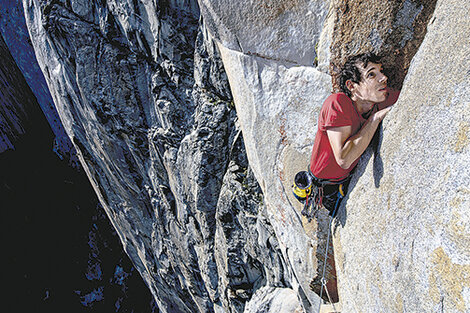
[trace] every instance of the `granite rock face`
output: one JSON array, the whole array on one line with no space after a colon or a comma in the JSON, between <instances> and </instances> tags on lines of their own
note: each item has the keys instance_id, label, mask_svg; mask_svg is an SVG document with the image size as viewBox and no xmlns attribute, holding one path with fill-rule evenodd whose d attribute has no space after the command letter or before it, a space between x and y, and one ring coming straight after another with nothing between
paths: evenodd
<instances>
[{"instance_id":1,"label":"granite rock face","mask_svg":"<svg viewBox=\"0 0 470 313\"><path fill-rule=\"evenodd\" d=\"M242 0L238 1L222 0L211 1L207 0L200 0L201 12L205 19L205 23L214 37L226 48L246 54L298 64L307 65L312 65L316 56L315 47L319 40L319 31L328 12L329 2L324 0L309 1L305 0L285 1L254 1Z\"/></svg>"},{"instance_id":2,"label":"granite rock face","mask_svg":"<svg viewBox=\"0 0 470 313\"><path fill-rule=\"evenodd\" d=\"M317 247L316 222L306 223L300 213L300 206L292 195L291 188L292 180L296 172L306 169L313 136L315 132L316 116L315 112L319 111L321 102L327 95L330 85L330 77L312 67L301 66L289 67L275 61L249 56L229 50L221 46L220 48L233 93L238 115L243 132L249 160L255 174L264 192L269 216L275 230L286 261L296 277L293 283L294 290L299 294L304 294L304 305L306 310L310 310L317 296L309 289L309 283L315 275L317 267L316 253Z\"/></svg>"},{"instance_id":3,"label":"granite rock face","mask_svg":"<svg viewBox=\"0 0 470 313\"><path fill-rule=\"evenodd\" d=\"M386 62L393 67L391 83L404 89L400 100L384 124L384 136L376 142L374 162L368 162L374 152L368 150L355 177L352 190L337 220L334 243L340 305L344 312L407 311L433 311L444 305L468 312L468 272L464 248L468 245L468 220L462 208L468 208L468 174L464 174L468 149L467 100L468 72L468 17L457 9L457 1L367 1L366 15L360 15L366 5L365 1L199 1L123 2L107 1L97 2L24 0L24 5L30 34L58 110L101 201L126 250L150 288L162 312L315 312L321 300L308 286L318 272L326 242L328 218L324 212L311 222L305 219L290 189L295 173L307 167L316 129L316 119L322 103L335 86L332 76L345 56L369 50L387 55ZM434 124L445 125L446 133L440 134L441 127L429 127L428 113ZM441 54L445 67L433 65ZM441 146L438 159L431 152ZM444 81L435 79L442 76L450 77ZM405 196L413 191L412 200Z\"/></svg>"},{"instance_id":4,"label":"granite rock face","mask_svg":"<svg viewBox=\"0 0 470 313\"><path fill-rule=\"evenodd\" d=\"M434 8L434 2L412 3L401 1L386 4L386 11L382 2L332 1L327 6L322 2L316 2L316 16L320 17L317 24L310 24L316 33L311 37L319 40L315 47L297 46L296 42L310 39L304 33L292 31L281 37L279 45L289 46L293 49L314 49L316 57L312 63L291 59L280 49L254 55L227 43L227 38L217 33L217 29L232 29L231 23L209 29L215 38L219 38L219 46L228 76L247 150L249 161L264 193L268 212L286 261L290 265L295 277L292 287L298 295L305 311L317 310L318 296L310 290L309 284L322 267L328 227L328 216L321 211L316 220L309 222L299 213L302 209L291 193L291 185L296 172L307 168L316 129L316 123L321 104L335 86L330 75L334 74L335 63L344 61L344 56L371 50L387 55L397 48L401 59L410 61L423 39L426 24ZM312 21L306 3L299 1L288 10L300 13L295 17L300 21ZM218 7L212 11L202 11L204 17L208 20L205 14L213 15L212 19L221 23L225 20L222 16L231 16L232 12L229 7ZM239 25L269 24L270 17L259 14L255 23L252 16L236 17ZM405 73L409 63L387 56L386 61L394 65L397 72ZM361 17L369 22L354 23L354 19L365 6L368 12ZM277 35L282 34L283 22L289 23L287 19L282 19L272 31ZM281 12L285 4L281 1L271 1L272 9ZM401 86L404 75L394 78L394 86ZM259 48L263 50L270 38L260 41ZM257 3L243 10L256 12ZM236 37L243 44L245 35ZM387 39L378 41L379 34ZM368 36L372 32L378 36Z\"/></svg>"},{"instance_id":5,"label":"granite rock face","mask_svg":"<svg viewBox=\"0 0 470 313\"><path fill-rule=\"evenodd\" d=\"M340 219L342 226L336 228L335 245L339 275L339 291L343 299L343 307L365 312L374 312L381 310L388 312L470 312L470 218L468 213L470 206L469 136L470 106L470 59L469 4L458 1L438 1L423 42L413 59L398 102L384 123L379 153L369 152L359 166L358 176Z\"/></svg>"}]
</instances>

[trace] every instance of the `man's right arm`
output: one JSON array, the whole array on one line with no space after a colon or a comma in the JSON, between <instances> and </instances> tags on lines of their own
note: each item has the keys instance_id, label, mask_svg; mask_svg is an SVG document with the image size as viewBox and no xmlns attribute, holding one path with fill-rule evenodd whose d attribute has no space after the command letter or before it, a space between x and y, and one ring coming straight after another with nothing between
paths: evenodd
<instances>
[{"instance_id":1,"label":"man's right arm","mask_svg":"<svg viewBox=\"0 0 470 313\"><path fill-rule=\"evenodd\" d=\"M358 133L352 135L352 127L350 126L332 127L327 129L328 138L334 154L336 161L341 168L346 169L350 168L353 163L363 154L372 139L379 124L391 109L390 106L371 115Z\"/></svg>"}]
</instances>

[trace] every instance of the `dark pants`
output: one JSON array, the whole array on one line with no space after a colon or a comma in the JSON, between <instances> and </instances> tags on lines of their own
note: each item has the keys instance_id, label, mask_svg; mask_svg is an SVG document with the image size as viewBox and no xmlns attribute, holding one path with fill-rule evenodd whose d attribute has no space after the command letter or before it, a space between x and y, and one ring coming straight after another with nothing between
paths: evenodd
<instances>
[{"instance_id":1,"label":"dark pants","mask_svg":"<svg viewBox=\"0 0 470 313\"><path fill-rule=\"evenodd\" d=\"M334 184L328 183L326 184L320 180L316 182L319 186L317 192L323 193L322 202L323 206L330 212L329 214L334 217L337 213L340 205L344 197L347 193L348 188L350 181L350 176L345 180L340 184ZM339 193L340 186L342 186L343 196ZM323 190L319 190L321 187Z\"/></svg>"}]
</instances>

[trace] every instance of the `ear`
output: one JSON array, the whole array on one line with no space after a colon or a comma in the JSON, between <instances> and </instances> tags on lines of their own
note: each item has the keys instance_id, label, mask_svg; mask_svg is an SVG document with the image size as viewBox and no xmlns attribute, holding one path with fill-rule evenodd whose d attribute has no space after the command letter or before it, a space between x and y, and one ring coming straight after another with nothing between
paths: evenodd
<instances>
[{"instance_id":1,"label":"ear","mask_svg":"<svg viewBox=\"0 0 470 313\"><path fill-rule=\"evenodd\" d=\"M353 87L354 89L354 84L351 80L347 80L345 86L346 84L346 88L350 90L352 93Z\"/></svg>"}]
</instances>

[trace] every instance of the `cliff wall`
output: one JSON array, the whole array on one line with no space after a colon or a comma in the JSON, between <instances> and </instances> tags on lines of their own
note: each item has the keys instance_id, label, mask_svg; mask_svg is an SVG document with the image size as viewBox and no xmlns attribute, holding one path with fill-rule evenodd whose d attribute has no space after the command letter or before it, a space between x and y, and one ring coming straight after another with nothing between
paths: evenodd
<instances>
[{"instance_id":1,"label":"cliff wall","mask_svg":"<svg viewBox=\"0 0 470 313\"><path fill-rule=\"evenodd\" d=\"M384 55L392 85L403 90L398 103L387 117L380 136L361 161L349 195L341 209L334 228L334 251L338 276L339 307L345 312L434 311L442 307L469 312L467 254L469 218L464 209L468 207L468 109L468 17L458 1L284 1L227 1L97 2L24 0L25 13L36 53L61 117L91 181L126 250L156 298L161 312L315 312L321 300L308 286L318 271L329 221L324 211L310 223L300 213L301 208L289 191L295 172L306 169L316 130L316 120L323 100L336 86L332 76L346 56L370 50Z\"/></svg>"},{"instance_id":2,"label":"cliff wall","mask_svg":"<svg viewBox=\"0 0 470 313\"><path fill-rule=\"evenodd\" d=\"M198 5L195 1L151 2L130 2L25 1L24 6L27 23L39 63L48 84L67 133L77 149L79 158L111 222L116 229L124 248L153 294L161 312L241 312L255 290L266 285L271 290L289 287L291 275L280 254L277 241L265 211L262 194L248 164L227 80L215 45L199 21ZM297 302L296 293L290 296Z\"/></svg>"},{"instance_id":3,"label":"cliff wall","mask_svg":"<svg viewBox=\"0 0 470 313\"><path fill-rule=\"evenodd\" d=\"M459 1L438 1L424 40L411 63L399 100L383 124L383 134L378 152L365 156L359 168L358 176L342 214L335 238L339 276L339 291L344 297L343 307L354 308L371 308L363 311L373 312L377 308L389 312L469 312L470 242L470 193L469 148L468 144L470 113L470 64L469 15L470 4Z\"/></svg>"}]
</instances>

